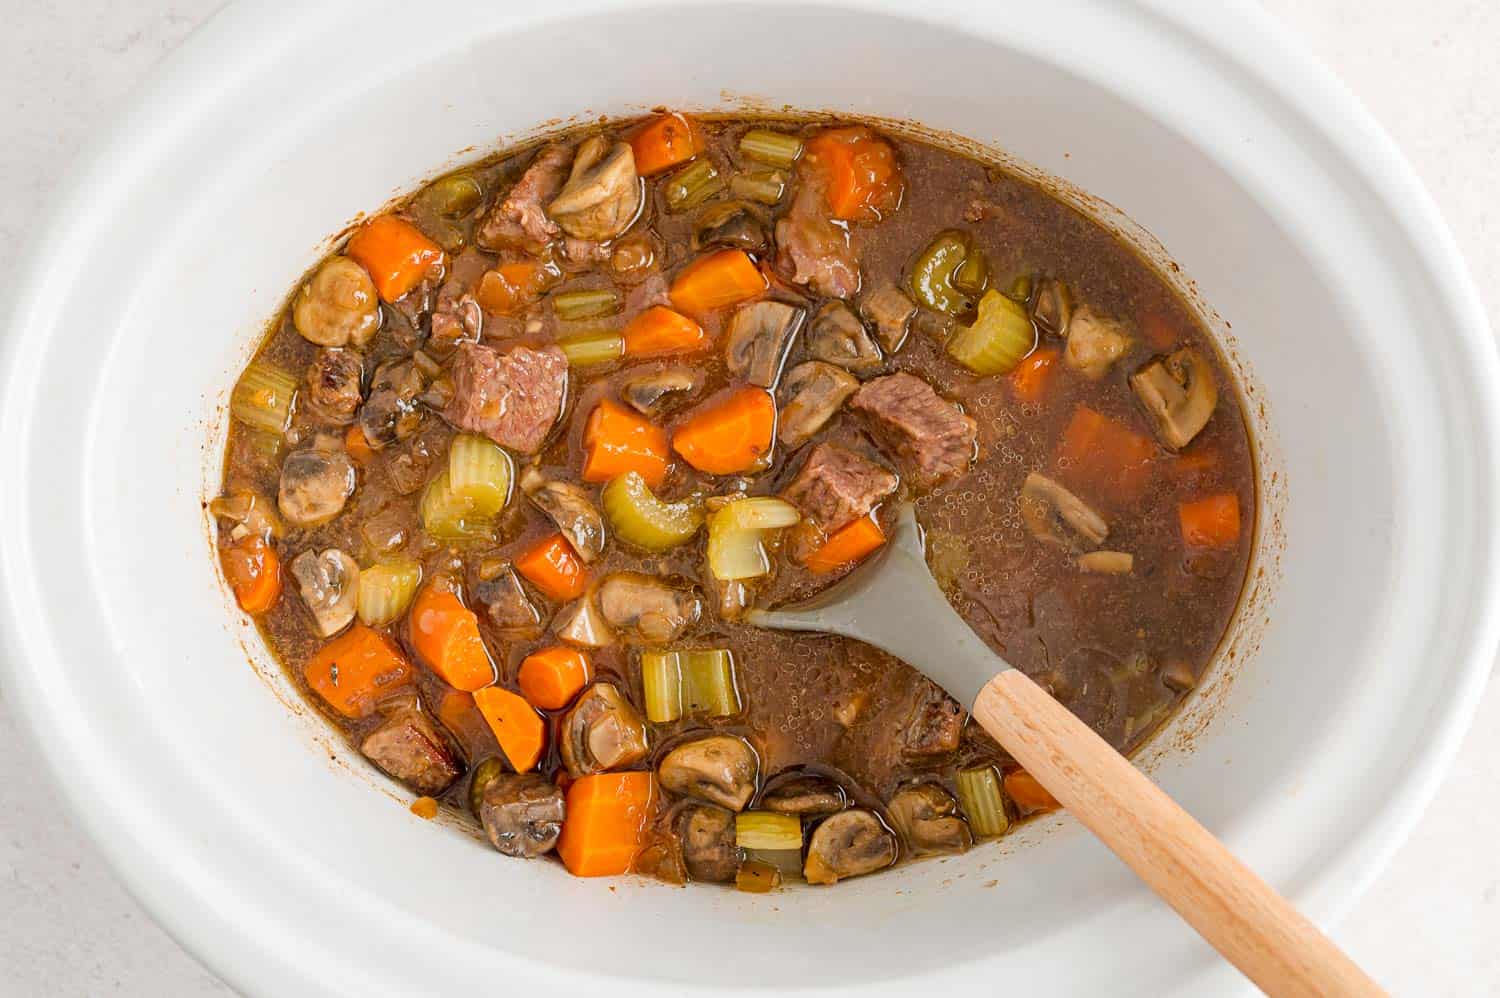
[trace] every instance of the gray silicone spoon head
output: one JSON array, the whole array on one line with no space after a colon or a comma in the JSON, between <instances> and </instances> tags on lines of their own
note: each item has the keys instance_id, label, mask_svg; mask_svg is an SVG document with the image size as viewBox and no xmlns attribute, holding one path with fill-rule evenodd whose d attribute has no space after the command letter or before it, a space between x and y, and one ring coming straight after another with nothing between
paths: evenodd
<instances>
[{"instance_id":1,"label":"gray silicone spoon head","mask_svg":"<svg viewBox=\"0 0 1500 998\"><path fill-rule=\"evenodd\" d=\"M806 602L772 610L753 610L746 616L749 623L765 628L831 633L858 639L900 658L932 679L967 708L990 679L1011 666L989 649L951 605L933 577L926 562L923 532L909 503L901 505L891 541L842 580Z\"/></svg>"}]
</instances>

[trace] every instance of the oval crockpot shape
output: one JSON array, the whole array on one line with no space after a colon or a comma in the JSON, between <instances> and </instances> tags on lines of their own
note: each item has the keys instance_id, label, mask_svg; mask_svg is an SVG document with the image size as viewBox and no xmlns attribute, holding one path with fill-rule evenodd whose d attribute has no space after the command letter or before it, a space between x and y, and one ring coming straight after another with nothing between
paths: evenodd
<instances>
[{"instance_id":1,"label":"oval crockpot shape","mask_svg":"<svg viewBox=\"0 0 1500 998\"><path fill-rule=\"evenodd\" d=\"M1058 993L1201 993L1231 979L1198 942L1066 817L1028 828L1012 844L822 890L766 897L570 879L552 864L505 862L461 832L415 820L307 714L225 598L198 505L216 486L226 395L260 328L332 231L452 161L573 115L737 106L727 96L907 119L990 142L1119 206L1162 241L1234 328L1263 450L1263 568L1282 581L1250 607L1265 622L1236 647L1240 680L1211 689L1220 715L1181 750L1204 705L1179 717L1151 751L1155 777L1236 851L1319 919L1338 915L1411 826L1462 732L1496 647L1497 372L1494 348L1468 277L1430 203L1388 141L1351 99L1259 13L1058 3L1019 19L957 3L684 4L600 1L526 11L461 1L413 33L408 10L392 3L222 12L166 64L80 168L33 251L4 335L3 421L13 450L0 505L6 698L38 741L69 802L132 889L173 933L244 992L276 995L468 991L481 978L569 991L613 977L617 994L650 994L666 983L713 991L788 989L787 960L803 954L794 984L887 992L993 983ZM563 58L586 59L588 73L558 73Z\"/></svg>"}]
</instances>

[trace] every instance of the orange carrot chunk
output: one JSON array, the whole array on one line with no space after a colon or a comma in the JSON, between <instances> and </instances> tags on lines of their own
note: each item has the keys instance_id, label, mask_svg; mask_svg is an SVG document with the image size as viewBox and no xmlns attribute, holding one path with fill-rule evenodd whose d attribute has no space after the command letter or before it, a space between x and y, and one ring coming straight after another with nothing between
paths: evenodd
<instances>
[{"instance_id":1,"label":"orange carrot chunk","mask_svg":"<svg viewBox=\"0 0 1500 998\"><path fill-rule=\"evenodd\" d=\"M535 767L542 756L546 739L544 720L521 695L497 686L489 686L473 692L474 702L491 729L502 751L516 772L526 772Z\"/></svg>"},{"instance_id":2,"label":"orange carrot chunk","mask_svg":"<svg viewBox=\"0 0 1500 998\"><path fill-rule=\"evenodd\" d=\"M581 877L620 875L628 871L641 847L643 834L656 798L655 780L650 772L597 773L579 778L567 788L565 818L557 848L558 854L571 874Z\"/></svg>"},{"instance_id":3,"label":"orange carrot chunk","mask_svg":"<svg viewBox=\"0 0 1500 998\"><path fill-rule=\"evenodd\" d=\"M697 122L681 113L666 113L646 124L631 137L630 141L637 173L642 176L650 176L692 159L706 148L706 138Z\"/></svg>"},{"instance_id":4,"label":"orange carrot chunk","mask_svg":"<svg viewBox=\"0 0 1500 998\"><path fill-rule=\"evenodd\" d=\"M1039 813L1058 809L1060 804L1032 775L1024 770L1017 769L1005 774L1003 778L1003 785L1005 792L1023 814Z\"/></svg>"},{"instance_id":5,"label":"orange carrot chunk","mask_svg":"<svg viewBox=\"0 0 1500 998\"><path fill-rule=\"evenodd\" d=\"M805 559L806 568L817 573L831 573L861 560L882 546L887 539L873 513L852 522L834 532Z\"/></svg>"},{"instance_id":6,"label":"orange carrot chunk","mask_svg":"<svg viewBox=\"0 0 1500 998\"><path fill-rule=\"evenodd\" d=\"M585 456L581 476L585 482L604 483L629 471L637 471L651 488L659 487L667 474L670 458L666 435L661 429L643 417L608 398L600 401L589 417L583 437Z\"/></svg>"},{"instance_id":7,"label":"orange carrot chunk","mask_svg":"<svg viewBox=\"0 0 1500 998\"><path fill-rule=\"evenodd\" d=\"M728 475L753 470L770 455L776 420L776 405L769 393L759 387L745 386L697 407L674 433L672 445L674 450L694 467L709 474Z\"/></svg>"},{"instance_id":8,"label":"orange carrot chunk","mask_svg":"<svg viewBox=\"0 0 1500 998\"><path fill-rule=\"evenodd\" d=\"M429 585L419 592L411 607L409 620L412 645L422 661L454 689L471 692L494 682L494 668L479 632L478 619L452 592Z\"/></svg>"},{"instance_id":9,"label":"orange carrot chunk","mask_svg":"<svg viewBox=\"0 0 1500 998\"><path fill-rule=\"evenodd\" d=\"M251 535L243 538L221 552L221 557L224 573L243 612L256 615L267 612L276 602L282 591L279 557L274 549L260 537Z\"/></svg>"},{"instance_id":10,"label":"orange carrot chunk","mask_svg":"<svg viewBox=\"0 0 1500 998\"><path fill-rule=\"evenodd\" d=\"M346 717L356 718L366 716L374 709L377 699L388 691L406 684L411 680L412 668L405 656L391 640L379 632L356 622L350 629L327 643L309 660L304 669L304 677L309 687L335 710Z\"/></svg>"},{"instance_id":11,"label":"orange carrot chunk","mask_svg":"<svg viewBox=\"0 0 1500 998\"><path fill-rule=\"evenodd\" d=\"M475 290L475 298L483 311L493 314L510 314L536 301L553 281L555 274L544 265L535 261L528 260L503 263L483 274Z\"/></svg>"},{"instance_id":12,"label":"orange carrot chunk","mask_svg":"<svg viewBox=\"0 0 1500 998\"><path fill-rule=\"evenodd\" d=\"M694 352L707 346L707 338L703 329L697 322L665 306L658 305L648 309L636 316L623 330L625 355L638 358L655 357Z\"/></svg>"},{"instance_id":13,"label":"orange carrot chunk","mask_svg":"<svg viewBox=\"0 0 1500 998\"><path fill-rule=\"evenodd\" d=\"M466 753L473 757L479 753L489 744L489 726L478 710L471 693L450 688L438 700L435 712L439 721L457 740Z\"/></svg>"},{"instance_id":14,"label":"orange carrot chunk","mask_svg":"<svg viewBox=\"0 0 1500 998\"><path fill-rule=\"evenodd\" d=\"M521 664L517 680L521 692L532 705L542 710L557 710L565 707L588 682L591 674L588 660L581 651L560 645L543 649L528 655Z\"/></svg>"},{"instance_id":15,"label":"orange carrot chunk","mask_svg":"<svg viewBox=\"0 0 1500 998\"><path fill-rule=\"evenodd\" d=\"M1190 549L1218 549L1233 548L1239 541L1241 526L1239 500L1235 493L1222 493L1179 504L1179 520L1184 545Z\"/></svg>"},{"instance_id":16,"label":"orange carrot chunk","mask_svg":"<svg viewBox=\"0 0 1500 998\"><path fill-rule=\"evenodd\" d=\"M350 239L345 252L368 272L383 301L392 302L407 294L444 262L444 254L441 248L410 223L393 215L382 215L369 220Z\"/></svg>"},{"instance_id":17,"label":"orange carrot chunk","mask_svg":"<svg viewBox=\"0 0 1500 998\"><path fill-rule=\"evenodd\" d=\"M1061 354L1056 348L1045 347L1035 351L1023 360L1010 374L1012 392L1017 402L1024 403L1041 404L1045 399Z\"/></svg>"},{"instance_id":18,"label":"orange carrot chunk","mask_svg":"<svg viewBox=\"0 0 1500 998\"><path fill-rule=\"evenodd\" d=\"M748 300L762 293L768 286L767 279L743 250L723 249L699 257L677 274L670 287L669 296L677 310L693 315L699 315Z\"/></svg>"},{"instance_id":19,"label":"orange carrot chunk","mask_svg":"<svg viewBox=\"0 0 1500 998\"><path fill-rule=\"evenodd\" d=\"M588 577L582 562L562 533L555 533L542 539L514 561L515 569L540 589L546 596L557 602L567 602L580 596L587 587Z\"/></svg>"},{"instance_id":20,"label":"orange carrot chunk","mask_svg":"<svg viewBox=\"0 0 1500 998\"><path fill-rule=\"evenodd\" d=\"M1056 452L1059 476L1065 481L1120 499L1137 498L1151 480L1151 464L1159 453L1154 441L1117 420L1080 404L1065 430Z\"/></svg>"},{"instance_id":21,"label":"orange carrot chunk","mask_svg":"<svg viewBox=\"0 0 1500 998\"><path fill-rule=\"evenodd\" d=\"M898 208L904 189L904 182L892 146L865 127L855 126L825 130L812 138L805 145L806 161L811 168L823 171L827 177L827 198L834 218L855 221L876 221Z\"/></svg>"},{"instance_id":22,"label":"orange carrot chunk","mask_svg":"<svg viewBox=\"0 0 1500 998\"><path fill-rule=\"evenodd\" d=\"M368 441L361 426L357 423L348 429L345 435L345 448L352 460L360 466L365 466L372 460L375 454Z\"/></svg>"}]
</instances>

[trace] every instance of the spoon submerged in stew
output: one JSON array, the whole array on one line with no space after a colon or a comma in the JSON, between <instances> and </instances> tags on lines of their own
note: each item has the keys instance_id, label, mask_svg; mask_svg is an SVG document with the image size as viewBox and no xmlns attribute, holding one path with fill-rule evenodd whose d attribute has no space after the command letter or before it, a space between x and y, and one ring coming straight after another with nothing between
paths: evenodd
<instances>
[{"instance_id":1,"label":"spoon submerged in stew","mask_svg":"<svg viewBox=\"0 0 1500 998\"><path fill-rule=\"evenodd\" d=\"M951 605L928 569L923 532L909 503L900 508L890 544L843 579L806 602L747 614L749 624L773 629L830 633L861 640L908 662L969 708L975 720L1062 804L1223 955L1265 992L1275 995L1371 995L1385 993L1325 935L1099 735L1023 673L990 650Z\"/></svg>"}]
</instances>

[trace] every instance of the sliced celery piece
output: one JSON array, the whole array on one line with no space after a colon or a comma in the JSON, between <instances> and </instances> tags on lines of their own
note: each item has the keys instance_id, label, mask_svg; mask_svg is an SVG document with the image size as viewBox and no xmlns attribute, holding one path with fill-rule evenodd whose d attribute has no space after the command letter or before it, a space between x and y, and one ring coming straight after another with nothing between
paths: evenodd
<instances>
[{"instance_id":1,"label":"sliced celery piece","mask_svg":"<svg viewBox=\"0 0 1500 998\"><path fill-rule=\"evenodd\" d=\"M571 367L586 367L612 363L620 360L624 353L624 339L619 332L611 330L602 330L581 333L559 339L556 344L563 351Z\"/></svg>"},{"instance_id":2,"label":"sliced celery piece","mask_svg":"<svg viewBox=\"0 0 1500 998\"><path fill-rule=\"evenodd\" d=\"M356 607L359 620L369 627L381 627L394 622L405 612L420 583L421 567L416 562L404 560L370 566L360 573Z\"/></svg>"},{"instance_id":3,"label":"sliced celery piece","mask_svg":"<svg viewBox=\"0 0 1500 998\"><path fill-rule=\"evenodd\" d=\"M733 657L727 648L679 652L679 668L682 681L682 701L685 712L701 716L724 717L738 715L742 706L736 681Z\"/></svg>"},{"instance_id":4,"label":"sliced celery piece","mask_svg":"<svg viewBox=\"0 0 1500 998\"><path fill-rule=\"evenodd\" d=\"M483 198L483 189L475 178L468 174L453 174L436 180L421 192L418 199L427 208L444 219L459 219L473 211Z\"/></svg>"},{"instance_id":5,"label":"sliced celery piece","mask_svg":"<svg viewBox=\"0 0 1500 998\"><path fill-rule=\"evenodd\" d=\"M766 575L771 571L771 562L763 543L763 533L768 530L785 528L796 524L801 518L795 506L774 497L749 497L730 502L715 512L708 522L709 537L707 548L708 565L712 574L721 581L734 581Z\"/></svg>"},{"instance_id":6,"label":"sliced celery piece","mask_svg":"<svg viewBox=\"0 0 1500 998\"><path fill-rule=\"evenodd\" d=\"M298 386L298 379L267 361L255 360L246 368L231 394L230 410L233 417L250 426L280 436L287 427Z\"/></svg>"},{"instance_id":7,"label":"sliced celery piece","mask_svg":"<svg viewBox=\"0 0 1500 998\"><path fill-rule=\"evenodd\" d=\"M449 470L445 469L428 484L422 495L419 508L424 531L433 538L446 541L459 541L487 539L493 536L493 523L475 510L472 500L454 494L451 488Z\"/></svg>"},{"instance_id":8,"label":"sliced celery piece","mask_svg":"<svg viewBox=\"0 0 1500 998\"><path fill-rule=\"evenodd\" d=\"M666 651L645 651L641 657L642 680L647 719L654 723L668 723L679 719L683 714L681 678L678 653Z\"/></svg>"},{"instance_id":9,"label":"sliced celery piece","mask_svg":"<svg viewBox=\"0 0 1500 998\"><path fill-rule=\"evenodd\" d=\"M802 825L799 816L774 812L750 810L736 814L736 845L746 849L769 850L783 850L800 849L802 845Z\"/></svg>"},{"instance_id":10,"label":"sliced celery piece","mask_svg":"<svg viewBox=\"0 0 1500 998\"><path fill-rule=\"evenodd\" d=\"M722 510L735 528L749 530L777 529L793 526L800 522L801 516L796 506L779 498L767 496L755 496L736 500L726 505Z\"/></svg>"},{"instance_id":11,"label":"sliced celery piece","mask_svg":"<svg viewBox=\"0 0 1500 998\"><path fill-rule=\"evenodd\" d=\"M995 766L989 765L959 771L956 777L956 786L960 805L969 822L971 830L976 838L998 836L1004 834L1009 825L1000 775Z\"/></svg>"},{"instance_id":12,"label":"sliced celery piece","mask_svg":"<svg viewBox=\"0 0 1500 998\"><path fill-rule=\"evenodd\" d=\"M511 495L513 476L512 462L508 453L488 438L462 432L453 438L448 455L448 469L449 489L454 496L470 503L474 514L486 518L495 516L506 507Z\"/></svg>"},{"instance_id":13,"label":"sliced celery piece","mask_svg":"<svg viewBox=\"0 0 1500 998\"><path fill-rule=\"evenodd\" d=\"M739 145L739 151L743 157L765 163L773 167L790 168L800 157L803 150L803 141L797 136L765 129L751 129L742 136Z\"/></svg>"},{"instance_id":14,"label":"sliced celery piece","mask_svg":"<svg viewBox=\"0 0 1500 998\"><path fill-rule=\"evenodd\" d=\"M630 471L611 480L602 490L602 506L616 537L636 547L651 551L664 551L688 541L697 533L704 519L701 507L696 501L665 502L659 499L638 472Z\"/></svg>"},{"instance_id":15,"label":"sliced celery piece","mask_svg":"<svg viewBox=\"0 0 1500 998\"><path fill-rule=\"evenodd\" d=\"M666 179L663 189L663 196L670 211L679 212L695 207L725 188L725 183L711 161L706 158L701 158Z\"/></svg>"},{"instance_id":16,"label":"sliced celery piece","mask_svg":"<svg viewBox=\"0 0 1500 998\"><path fill-rule=\"evenodd\" d=\"M729 181L730 192L736 197L772 206L779 203L786 189L787 183L787 176L774 170L735 174Z\"/></svg>"},{"instance_id":17,"label":"sliced celery piece","mask_svg":"<svg viewBox=\"0 0 1500 998\"><path fill-rule=\"evenodd\" d=\"M563 321L575 321L618 314L622 306L622 301L618 292L611 288L598 288L554 293L551 300L556 317Z\"/></svg>"},{"instance_id":18,"label":"sliced celery piece","mask_svg":"<svg viewBox=\"0 0 1500 998\"><path fill-rule=\"evenodd\" d=\"M992 290L985 293L979 302L977 318L973 325L960 329L947 343L950 356L978 375L994 375L1008 372L1030 353L1036 342L1035 330L1024 306L1015 300L997 291Z\"/></svg>"}]
</instances>

